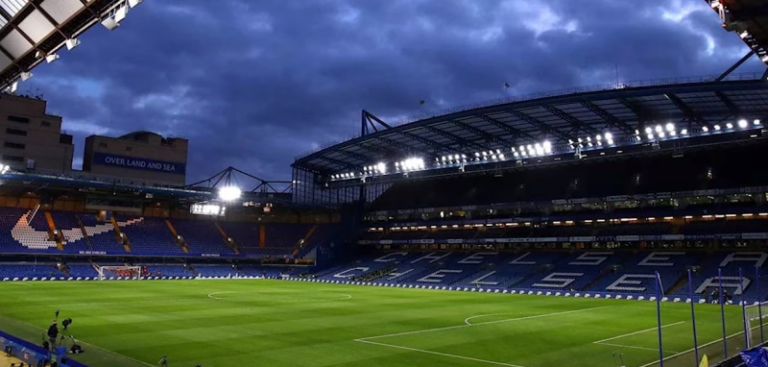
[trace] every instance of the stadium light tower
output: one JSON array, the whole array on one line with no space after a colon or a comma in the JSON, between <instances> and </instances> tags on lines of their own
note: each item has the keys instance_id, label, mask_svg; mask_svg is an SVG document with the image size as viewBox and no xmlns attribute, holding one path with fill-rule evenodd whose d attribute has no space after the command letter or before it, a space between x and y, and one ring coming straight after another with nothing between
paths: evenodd
<instances>
[{"instance_id":1,"label":"stadium light tower","mask_svg":"<svg viewBox=\"0 0 768 367\"><path fill-rule=\"evenodd\" d=\"M242 193L241 189L236 186L226 186L219 189L218 194L220 200L227 202L231 202L237 200L241 197Z\"/></svg>"}]
</instances>

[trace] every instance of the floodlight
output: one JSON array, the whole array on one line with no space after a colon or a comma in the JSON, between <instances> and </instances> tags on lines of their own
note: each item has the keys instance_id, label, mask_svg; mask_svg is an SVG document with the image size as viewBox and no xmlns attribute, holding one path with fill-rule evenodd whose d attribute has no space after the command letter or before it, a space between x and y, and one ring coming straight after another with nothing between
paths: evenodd
<instances>
[{"instance_id":1,"label":"floodlight","mask_svg":"<svg viewBox=\"0 0 768 367\"><path fill-rule=\"evenodd\" d=\"M377 168L380 174L386 174L387 168L385 163L384 162L380 162L379 164L378 162Z\"/></svg>"},{"instance_id":2,"label":"floodlight","mask_svg":"<svg viewBox=\"0 0 768 367\"><path fill-rule=\"evenodd\" d=\"M614 144L614 141L611 139L607 139L607 144L612 145Z\"/></svg>"},{"instance_id":3,"label":"floodlight","mask_svg":"<svg viewBox=\"0 0 768 367\"><path fill-rule=\"evenodd\" d=\"M475 152L475 156L478 157L480 156L480 153L479 152Z\"/></svg>"},{"instance_id":4,"label":"floodlight","mask_svg":"<svg viewBox=\"0 0 768 367\"><path fill-rule=\"evenodd\" d=\"M668 133L675 130L675 126L674 124L670 122L671 123L667 123L665 127Z\"/></svg>"},{"instance_id":5,"label":"floodlight","mask_svg":"<svg viewBox=\"0 0 768 367\"><path fill-rule=\"evenodd\" d=\"M673 137L676 136L676 132L677 131L673 130L669 132L669 135Z\"/></svg>"},{"instance_id":6,"label":"floodlight","mask_svg":"<svg viewBox=\"0 0 768 367\"><path fill-rule=\"evenodd\" d=\"M504 154L502 153L500 154L498 155L500 156L498 156L500 160L504 160L505 158Z\"/></svg>"},{"instance_id":7,"label":"floodlight","mask_svg":"<svg viewBox=\"0 0 768 367\"><path fill-rule=\"evenodd\" d=\"M588 142L591 142L591 137L589 136L587 136L586 139Z\"/></svg>"},{"instance_id":8,"label":"floodlight","mask_svg":"<svg viewBox=\"0 0 768 367\"><path fill-rule=\"evenodd\" d=\"M501 154L501 150L499 149L497 149L496 152L496 154Z\"/></svg>"},{"instance_id":9,"label":"floodlight","mask_svg":"<svg viewBox=\"0 0 768 367\"><path fill-rule=\"evenodd\" d=\"M639 135L640 133L638 129L636 129L635 132L636 135Z\"/></svg>"},{"instance_id":10,"label":"floodlight","mask_svg":"<svg viewBox=\"0 0 768 367\"><path fill-rule=\"evenodd\" d=\"M525 147L522 145L520 146L519 147L519 151L523 152L525 151Z\"/></svg>"},{"instance_id":11,"label":"floodlight","mask_svg":"<svg viewBox=\"0 0 768 367\"><path fill-rule=\"evenodd\" d=\"M652 132L652 131L651 127L646 127L645 130L646 134L651 134Z\"/></svg>"},{"instance_id":12,"label":"floodlight","mask_svg":"<svg viewBox=\"0 0 768 367\"><path fill-rule=\"evenodd\" d=\"M661 125L656 125L655 130L658 133L662 132L663 130Z\"/></svg>"},{"instance_id":13,"label":"floodlight","mask_svg":"<svg viewBox=\"0 0 768 367\"><path fill-rule=\"evenodd\" d=\"M665 137L665 133L663 132L659 132L658 134L659 138L663 138Z\"/></svg>"},{"instance_id":14,"label":"floodlight","mask_svg":"<svg viewBox=\"0 0 768 367\"><path fill-rule=\"evenodd\" d=\"M714 128L714 129L718 131L722 128L718 125L715 125Z\"/></svg>"},{"instance_id":15,"label":"floodlight","mask_svg":"<svg viewBox=\"0 0 768 367\"><path fill-rule=\"evenodd\" d=\"M738 122L739 127L742 128L746 128L748 125L748 123L746 119L740 119Z\"/></svg>"},{"instance_id":16,"label":"floodlight","mask_svg":"<svg viewBox=\"0 0 768 367\"><path fill-rule=\"evenodd\" d=\"M727 123L726 126L728 129L732 129L733 128L733 124L731 123Z\"/></svg>"},{"instance_id":17,"label":"floodlight","mask_svg":"<svg viewBox=\"0 0 768 367\"><path fill-rule=\"evenodd\" d=\"M764 62L768 62L768 55L765 55L760 59Z\"/></svg>"},{"instance_id":18,"label":"floodlight","mask_svg":"<svg viewBox=\"0 0 768 367\"><path fill-rule=\"evenodd\" d=\"M47 63L49 63L49 64L59 59L60 57L59 55L54 53L54 54L47 55L45 58Z\"/></svg>"},{"instance_id":19,"label":"floodlight","mask_svg":"<svg viewBox=\"0 0 768 367\"><path fill-rule=\"evenodd\" d=\"M647 137L649 140L653 140L654 139L654 135L652 134L648 134Z\"/></svg>"},{"instance_id":20,"label":"floodlight","mask_svg":"<svg viewBox=\"0 0 768 367\"><path fill-rule=\"evenodd\" d=\"M72 38L65 41L65 44L68 50L71 50L80 45L81 41L80 40L76 38Z\"/></svg>"},{"instance_id":21,"label":"floodlight","mask_svg":"<svg viewBox=\"0 0 768 367\"><path fill-rule=\"evenodd\" d=\"M519 157L519 153L518 152L514 152L514 157Z\"/></svg>"},{"instance_id":22,"label":"floodlight","mask_svg":"<svg viewBox=\"0 0 768 367\"><path fill-rule=\"evenodd\" d=\"M22 81L26 81L33 77L33 74L30 72L22 72L20 75L20 77Z\"/></svg>"},{"instance_id":23,"label":"floodlight","mask_svg":"<svg viewBox=\"0 0 768 367\"><path fill-rule=\"evenodd\" d=\"M612 139L612 134L610 132L606 132L604 135L605 139L610 140Z\"/></svg>"},{"instance_id":24,"label":"floodlight","mask_svg":"<svg viewBox=\"0 0 768 367\"><path fill-rule=\"evenodd\" d=\"M107 17L109 18L104 19L101 23L107 30L112 31L117 28L119 27L119 23L112 17Z\"/></svg>"},{"instance_id":25,"label":"floodlight","mask_svg":"<svg viewBox=\"0 0 768 367\"><path fill-rule=\"evenodd\" d=\"M572 139L569 139L568 142L571 146L573 143L574 143Z\"/></svg>"},{"instance_id":26,"label":"floodlight","mask_svg":"<svg viewBox=\"0 0 768 367\"><path fill-rule=\"evenodd\" d=\"M132 8L133 8L142 3L145 0L128 0L128 5Z\"/></svg>"},{"instance_id":27,"label":"floodlight","mask_svg":"<svg viewBox=\"0 0 768 367\"><path fill-rule=\"evenodd\" d=\"M129 11L129 7L125 6L124 6L116 10L114 16L115 22L119 23L121 22L126 18Z\"/></svg>"},{"instance_id":28,"label":"floodlight","mask_svg":"<svg viewBox=\"0 0 768 367\"><path fill-rule=\"evenodd\" d=\"M641 141L641 137L638 135L637 137L636 135L636 140L639 141Z\"/></svg>"},{"instance_id":29,"label":"floodlight","mask_svg":"<svg viewBox=\"0 0 768 367\"><path fill-rule=\"evenodd\" d=\"M754 125L759 125L761 124L761 120L757 119L756 118L753 122Z\"/></svg>"},{"instance_id":30,"label":"floodlight","mask_svg":"<svg viewBox=\"0 0 768 367\"><path fill-rule=\"evenodd\" d=\"M545 152L547 153L551 153L552 151L552 146L551 142L547 141L546 140L543 144Z\"/></svg>"},{"instance_id":31,"label":"floodlight","mask_svg":"<svg viewBox=\"0 0 768 367\"><path fill-rule=\"evenodd\" d=\"M710 129L706 126L702 127L702 129L704 132L708 132L709 130Z\"/></svg>"},{"instance_id":32,"label":"floodlight","mask_svg":"<svg viewBox=\"0 0 768 367\"><path fill-rule=\"evenodd\" d=\"M598 134L598 135L595 136L595 137L597 141L601 141L602 140L602 136Z\"/></svg>"},{"instance_id":33,"label":"floodlight","mask_svg":"<svg viewBox=\"0 0 768 367\"><path fill-rule=\"evenodd\" d=\"M492 160L497 160L497 156L494 154L491 156Z\"/></svg>"},{"instance_id":34,"label":"floodlight","mask_svg":"<svg viewBox=\"0 0 768 367\"><path fill-rule=\"evenodd\" d=\"M18 89L18 84L19 84L18 80L16 80L7 88L8 92L12 93L16 93L16 92Z\"/></svg>"},{"instance_id":35,"label":"floodlight","mask_svg":"<svg viewBox=\"0 0 768 367\"><path fill-rule=\"evenodd\" d=\"M681 132L682 135L686 135L688 134L688 130L686 129L682 129Z\"/></svg>"},{"instance_id":36,"label":"floodlight","mask_svg":"<svg viewBox=\"0 0 768 367\"><path fill-rule=\"evenodd\" d=\"M457 159L457 162L460 158L460 155L456 154L454 157L456 161Z\"/></svg>"},{"instance_id":37,"label":"floodlight","mask_svg":"<svg viewBox=\"0 0 768 367\"><path fill-rule=\"evenodd\" d=\"M464 154L461 155L462 159L466 159L468 157Z\"/></svg>"},{"instance_id":38,"label":"floodlight","mask_svg":"<svg viewBox=\"0 0 768 367\"><path fill-rule=\"evenodd\" d=\"M232 201L236 200L240 198L242 194L241 190L235 186L227 186L221 188L218 193L221 200L226 201Z\"/></svg>"}]
</instances>

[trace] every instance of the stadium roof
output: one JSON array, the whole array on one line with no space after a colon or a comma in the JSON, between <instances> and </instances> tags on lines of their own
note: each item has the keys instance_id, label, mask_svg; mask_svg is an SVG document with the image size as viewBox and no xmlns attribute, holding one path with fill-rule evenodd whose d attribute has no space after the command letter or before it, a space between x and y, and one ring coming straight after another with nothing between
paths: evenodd
<instances>
[{"instance_id":1,"label":"stadium roof","mask_svg":"<svg viewBox=\"0 0 768 367\"><path fill-rule=\"evenodd\" d=\"M616 85L608 85L508 98L454 109L446 113L395 126L388 124L367 111L363 111L360 136L298 158L292 166L324 174L335 173L385 161L398 160L416 155L426 159L448 154L468 154L479 151L502 149L547 141L554 145L570 145L569 140L590 137L610 132L617 144L634 142L637 130L642 131L646 125L673 122L681 128L708 128L736 118L768 119L768 83L758 74L738 74L727 77L730 71L718 77L674 78Z\"/></svg>"},{"instance_id":2,"label":"stadium roof","mask_svg":"<svg viewBox=\"0 0 768 367\"><path fill-rule=\"evenodd\" d=\"M737 33L747 45L753 53L757 54L761 58L764 63L768 64L768 4L763 0L703 0L707 2L718 15L723 23L724 29ZM768 72L765 73L764 78L768 76Z\"/></svg>"},{"instance_id":3,"label":"stadium roof","mask_svg":"<svg viewBox=\"0 0 768 367\"><path fill-rule=\"evenodd\" d=\"M44 60L53 61L58 57L55 52L65 46L70 49L77 46L76 38L93 25L111 18L114 22L104 25L113 30L128 11L128 0L0 0L0 91L12 85L20 77L25 80L31 75L27 73ZM115 20L115 10L123 8L122 14ZM135 6L141 0L129 0Z\"/></svg>"}]
</instances>

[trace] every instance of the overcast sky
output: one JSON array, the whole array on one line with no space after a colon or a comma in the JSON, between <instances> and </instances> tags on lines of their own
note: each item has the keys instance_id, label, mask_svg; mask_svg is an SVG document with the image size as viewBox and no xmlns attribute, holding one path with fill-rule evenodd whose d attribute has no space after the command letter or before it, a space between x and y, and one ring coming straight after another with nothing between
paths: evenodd
<instances>
[{"instance_id":1,"label":"overcast sky","mask_svg":"<svg viewBox=\"0 0 768 367\"><path fill-rule=\"evenodd\" d=\"M364 108L389 122L430 109L502 97L504 81L510 83L510 95L614 82L617 64L621 81L680 76L719 74L748 51L737 35L723 31L715 13L701 0L636 1L632 0L188 0L148 0L132 11L119 29L109 32L98 24L82 37L82 45L72 51L61 51L61 60L35 69L35 77L22 85L22 91L43 93L51 113L64 117L64 129L74 135L77 147L75 167L79 169L85 135L117 135L136 130L147 130L190 139L188 181L205 178L230 165L266 179L290 179L290 165L296 156L359 133L360 111ZM746 72L764 70L759 61L753 59L739 70Z\"/></svg>"}]
</instances>

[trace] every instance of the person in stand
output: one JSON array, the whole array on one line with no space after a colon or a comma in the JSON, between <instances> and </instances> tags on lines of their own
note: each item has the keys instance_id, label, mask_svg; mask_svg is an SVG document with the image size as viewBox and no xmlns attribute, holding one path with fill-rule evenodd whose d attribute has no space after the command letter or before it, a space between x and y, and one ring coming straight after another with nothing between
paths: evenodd
<instances>
[{"instance_id":1,"label":"person in stand","mask_svg":"<svg viewBox=\"0 0 768 367\"><path fill-rule=\"evenodd\" d=\"M162 367L168 367L167 356L163 356L159 362L157 363Z\"/></svg>"}]
</instances>

